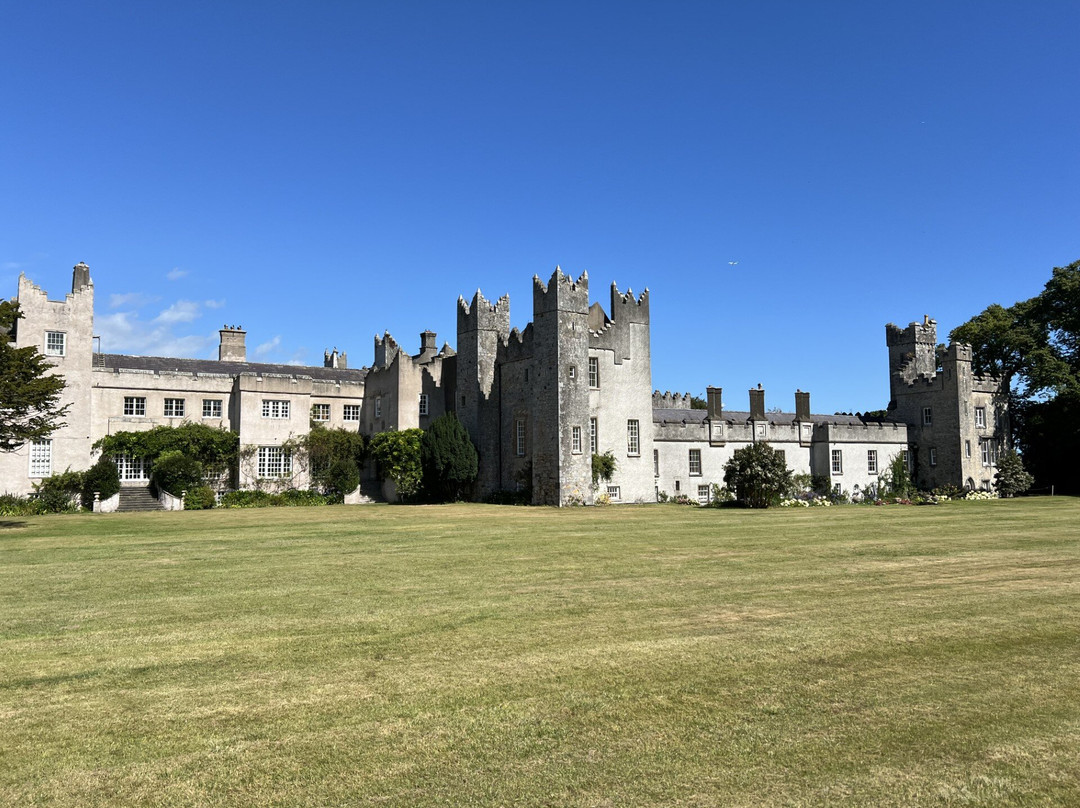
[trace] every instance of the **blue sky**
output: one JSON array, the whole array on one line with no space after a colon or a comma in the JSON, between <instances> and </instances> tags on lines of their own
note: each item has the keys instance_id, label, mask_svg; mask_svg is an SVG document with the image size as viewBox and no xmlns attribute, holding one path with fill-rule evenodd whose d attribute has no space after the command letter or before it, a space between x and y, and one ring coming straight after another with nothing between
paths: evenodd
<instances>
[{"instance_id":1,"label":"blue sky","mask_svg":"<svg viewBox=\"0 0 1080 808\"><path fill-rule=\"evenodd\" d=\"M936 317L940 336L993 302L1009 303L1038 293L1053 268L1080 259L1080 50L1080 2L587 2L7 3L0 16L0 295L12 296L21 271L58 298L69 288L72 264L90 263L97 297L96 330L108 352L214 357L221 323L244 325L250 358L319 364L327 347L348 351L351 366L371 363L373 335L388 330L413 352L425 327L453 344L457 295L511 296L511 322L522 328L531 318L531 277L588 271L592 297L607 306L610 284L651 291L654 388L702 393L708 383L724 387L727 406L745 409L747 388L763 383L769 405L792 409L794 389L810 390L815 412L883 408L888 398L884 323Z\"/></svg>"}]
</instances>

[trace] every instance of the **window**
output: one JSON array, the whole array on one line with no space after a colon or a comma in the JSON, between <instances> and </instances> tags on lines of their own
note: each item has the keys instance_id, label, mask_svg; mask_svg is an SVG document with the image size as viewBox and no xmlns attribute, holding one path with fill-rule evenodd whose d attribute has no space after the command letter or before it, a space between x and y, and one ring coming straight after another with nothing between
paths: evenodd
<instances>
[{"instance_id":1,"label":"window","mask_svg":"<svg viewBox=\"0 0 1080 808\"><path fill-rule=\"evenodd\" d=\"M834 494L839 495L842 493L841 483L834 483L833 490Z\"/></svg>"},{"instance_id":2,"label":"window","mask_svg":"<svg viewBox=\"0 0 1080 808\"><path fill-rule=\"evenodd\" d=\"M674 484L674 489L677 494L681 491L681 482L680 480L676 480Z\"/></svg>"},{"instance_id":3,"label":"window","mask_svg":"<svg viewBox=\"0 0 1080 808\"><path fill-rule=\"evenodd\" d=\"M842 456L842 450L834 449L831 452L831 469L833 474L841 474L843 471Z\"/></svg>"},{"instance_id":4,"label":"window","mask_svg":"<svg viewBox=\"0 0 1080 808\"><path fill-rule=\"evenodd\" d=\"M572 365L568 367L568 376L571 380L576 378L576 366Z\"/></svg>"},{"instance_id":5,"label":"window","mask_svg":"<svg viewBox=\"0 0 1080 808\"><path fill-rule=\"evenodd\" d=\"M140 397L126 396L124 399L124 409L123 411L125 416L145 416L146 410L146 397Z\"/></svg>"},{"instance_id":6,"label":"window","mask_svg":"<svg viewBox=\"0 0 1080 808\"><path fill-rule=\"evenodd\" d=\"M361 408L360 405L347 404L343 406L343 421L360 421L360 412Z\"/></svg>"},{"instance_id":7,"label":"window","mask_svg":"<svg viewBox=\"0 0 1080 808\"><path fill-rule=\"evenodd\" d=\"M998 461L998 445L994 440L980 440L980 446L982 462L984 466L996 465Z\"/></svg>"},{"instance_id":8,"label":"window","mask_svg":"<svg viewBox=\"0 0 1080 808\"><path fill-rule=\"evenodd\" d=\"M525 421L522 419L517 419L515 423L516 439L516 455L520 457L526 455L526 442Z\"/></svg>"},{"instance_id":9,"label":"window","mask_svg":"<svg viewBox=\"0 0 1080 808\"><path fill-rule=\"evenodd\" d=\"M928 426L932 425L932 407L924 407L922 411L922 422L924 426Z\"/></svg>"},{"instance_id":10,"label":"window","mask_svg":"<svg viewBox=\"0 0 1080 808\"><path fill-rule=\"evenodd\" d=\"M698 485L697 490L697 497L699 504L704 505L708 504L710 497L710 489L709 485Z\"/></svg>"},{"instance_id":11,"label":"window","mask_svg":"<svg viewBox=\"0 0 1080 808\"><path fill-rule=\"evenodd\" d=\"M653 451L654 473L654 477L659 477L659 453L658 449L654 449Z\"/></svg>"},{"instance_id":12,"label":"window","mask_svg":"<svg viewBox=\"0 0 1080 808\"><path fill-rule=\"evenodd\" d=\"M260 446L258 450L258 456L257 477L264 478L283 477L291 474L291 451L276 446Z\"/></svg>"},{"instance_id":13,"label":"window","mask_svg":"<svg viewBox=\"0 0 1080 808\"><path fill-rule=\"evenodd\" d=\"M164 398L164 417L183 417L185 414L185 400L177 398Z\"/></svg>"},{"instance_id":14,"label":"window","mask_svg":"<svg viewBox=\"0 0 1080 808\"><path fill-rule=\"evenodd\" d=\"M588 359L589 385L590 388L599 388L599 375L598 358L594 357Z\"/></svg>"},{"instance_id":15,"label":"window","mask_svg":"<svg viewBox=\"0 0 1080 808\"><path fill-rule=\"evenodd\" d=\"M628 455L640 455L639 425L639 421L635 419L627 421L627 451Z\"/></svg>"},{"instance_id":16,"label":"window","mask_svg":"<svg viewBox=\"0 0 1080 808\"><path fill-rule=\"evenodd\" d=\"M902 458L905 469L910 472L912 469L911 453L907 450L902 450L901 453Z\"/></svg>"},{"instance_id":17,"label":"window","mask_svg":"<svg viewBox=\"0 0 1080 808\"><path fill-rule=\"evenodd\" d=\"M590 418L590 451L593 455L598 453L598 441L597 418Z\"/></svg>"},{"instance_id":18,"label":"window","mask_svg":"<svg viewBox=\"0 0 1080 808\"><path fill-rule=\"evenodd\" d=\"M429 401L428 394L421 394L419 396L419 415L424 416L429 415Z\"/></svg>"},{"instance_id":19,"label":"window","mask_svg":"<svg viewBox=\"0 0 1080 808\"><path fill-rule=\"evenodd\" d=\"M936 451L936 447L929 447L929 462L930 466L937 466Z\"/></svg>"},{"instance_id":20,"label":"window","mask_svg":"<svg viewBox=\"0 0 1080 808\"><path fill-rule=\"evenodd\" d=\"M381 397L377 397L375 400L375 406L374 415L376 418L380 418L382 414L382 410Z\"/></svg>"},{"instance_id":21,"label":"window","mask_svg":"<svg viewBox=\"0 0 1080 808\"><path fill-rule=\"evenodd\" d=\"M66 335L64 332L50 331L46 331L45 354L49 356L66 356Z\"/></svg>"},{"instance_id":22,"label":"window","mask_svg":"<svg viewBox=\"0 0 1080 808\"><path fill-rule=\"evenodd\" d=\"M30 448L30 457L29 476L34 478L49 477L52 473L52 440L48 439L32 440Z\"/></svg>"},{"instance_id":23,"label":"window","mask_svg":"<svg viewBox=\"0 0 1080 808\"><path fill-rule=\"evenodd\" d=\"M204 399L202 403L202 416L205 418L221 418L223 411L222 400L218 399Z\"/></svg>"},{"instance_id":24,"label":"window","mask_svg":"<svg viewBox=\"0 0 1080 808\"><path fill-rule=\"evenodd\" d=\"M582 452L582 431L580 426L572 426L572 453L579 454Z\"/></svg>"},{"instance_id":25,"label":"window","mask_svg":"<svg viewBox=\"0 0 1080 808\"><path fill-rule=\"evenodd\" d=\"M262 417L267 418L282 419L286 419L290 417L290 402L287 400L262 400Z\"/></svg>"},{"instance_id":26,"label":"window","mask_svg":"<svg viewBox=\"0 0 1080 808\"><path fill-rule=\"evenodd\" d=\"M317 403L312 405L311 417L313 421L325 422L330 420L330 405L325 403Z\"/></svg>"},{"instance_id":27,"label":"window","mask_svg":"<svg viewBox=\"0 0 1080 808\"><path fill-rule=\"evenodd\" d=\"M607 495L611 501L619 501L621 498L621 490L620 486L612 485L607 485Z\"/></svg>"},{"instance_id":28,"label":"window","mask_svg":"<svg viewBox=\"0 0 1080 808\"><path fill-rule=\"evenodd\" d=\"M700 476L702 472L701 463L701 449L689 449L689 474L693 476Z\"/></svg>"},{"instance_id":29,"label":"window","mask_svg":"<svg viewBox=\"0 0 1080 808\"><path fill-rule=\"evenodd\" d=\"M143 481L148 479L149 475L149 465L142 458L124 454L116 455L115 459L120 479L126 481Z\"/></svg>"},{"instance_id":30,"label":"window","mask_svg":"<svg viewBox=\"0 0 1080 808\"><path fill-rule=\"evenodd\" d=\"M986 411L985 407L975 407L974 409L975 421L976 428L986 428Z\"/></svg>"},{"instance_id":31,"label":"window","mask_svg":"<svg viewBox=\"0 0 1080 808\"><path fill-rule=\"evenodd\" d=\"M870 474L877 474L878 470L878 455L877 450L867 450L867 472Z\"/></svg>"},{"instance_id":32,"label":"window","mask_svg":"<svg viewBox=\"0 0 1080 808\"><path fill-rule=\"evenodd\" d=\"M971 448L971 444L970 440L965 440L965 455L967 458L971 458L972 454Z\"/></svg>"}]
</instances>

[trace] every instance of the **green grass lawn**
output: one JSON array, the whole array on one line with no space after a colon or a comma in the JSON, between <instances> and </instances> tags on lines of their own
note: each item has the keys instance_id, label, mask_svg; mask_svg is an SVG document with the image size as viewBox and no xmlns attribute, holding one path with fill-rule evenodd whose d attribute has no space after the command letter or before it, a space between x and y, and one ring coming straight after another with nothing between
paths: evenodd
<instances>
[{"instance_id":1,"label":"green grass lawn","mask_svg":"<svg viewBox=\"0 0 1080 808\"><path fill-rule=\"evenodd\" d=\"M557 510L470 505L427 507L382 506L37 517L0 521L0 805L322 806L525 805L535 806L1080 805L1080 500L1055 499L750 512L657 506Z\"/></svg>"}]
</instances>

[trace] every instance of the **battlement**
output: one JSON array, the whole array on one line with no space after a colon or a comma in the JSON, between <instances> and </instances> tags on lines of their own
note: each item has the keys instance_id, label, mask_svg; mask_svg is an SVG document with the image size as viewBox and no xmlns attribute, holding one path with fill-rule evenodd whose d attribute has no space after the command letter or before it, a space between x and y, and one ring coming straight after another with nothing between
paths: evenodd
<instances>
[{"instance_id":1,"label":"battlement","mask_svg":"<svg viewBox=\"0 0 1080 808\"><path fill-rule=\"evenodd\" d=\"M513 362L533 357L533 327L531 323L522 330L514 328L505 339L500 342L498 353L498 362Z\"/></svg>"},{"instance_id":2,"label":"battlement","mask_svg":"<svg viewBox=\"0 0 1080 808\"><path fill-rule=\"evenodd\" d=\"M496 302L492 303L483 296L482 292L478 289L471 303L466 302L463 296L459 296L457 314L457 330L459 334L471 331L494 331L504 337L509 334L510 326L510 300L509 295L502 296Z\"/></svg>"},{"instance_id":3,"label":"battlement","mask_svg":"<svg viewBox=\"0 0 1080 808\"><path fill-rule=\"evenodd\" d=\"M331 351L324 351L324 368L341 368L343 369L348 367L347 360L347 355L344 351L339 353L336 347Z\"/></svg>"},{"instance_id":4,"label":"battlement","mask_svg":"<svg viewBox=\"0 0 1080 808\"><path fill-rule=\"evenodd\" d=\"M589 313L588 292L588 274L584 271L576 281L562 272L560 267L558 266L547 284L543 283L538 276L534 276L533 291L534 315L546 312L560 311L584 314Z\"/></svg>"},{"instance_id":5,"label":"battlement","mask_svg":"<svg viewBox=\"0 0 1080 808\"><path fill-rule=\"evenodd\" d=\"M912 322L904 330L892 323L886 324L886 342L888 347L901 346L920 344L936 345L936 321L925 315L922 323Z\"/></svg>"},{"instance_id":6,"label":"battlement","mask_svg":"<svg viewBox=\"0 0 1080 808\"><path fill-rule=\"evenodd\" d=\"M648 325L650 321L649 294L648 288L637 298L629 287L625 293L620 293L614 281L611 286L611 318L617 323L636 323Z\"/></svg>"},{"instance_id":7,"label":"battlement","mask_svg":"<svg viewBox=\"0 0 1080 808\"><path fill-rule=\"evenodd\" d=\"M692 409L691 401L692 397L689 392L683 393L672 393L668 391L661 392L657 390L653 392L653 408L662 409Z\"/></svg>"},{"instance_id":8,"label":"battlement","mask_svg":"<svg viewBox=\"0 0 1080 808\"><path fill-rule=\"evenodd\" d=\"M393 363L400 351L400 346L387 330L381 338L376 334L374 338L374 360L373 367L378 368L386 368Z\"/></svg>"}]
</instances>

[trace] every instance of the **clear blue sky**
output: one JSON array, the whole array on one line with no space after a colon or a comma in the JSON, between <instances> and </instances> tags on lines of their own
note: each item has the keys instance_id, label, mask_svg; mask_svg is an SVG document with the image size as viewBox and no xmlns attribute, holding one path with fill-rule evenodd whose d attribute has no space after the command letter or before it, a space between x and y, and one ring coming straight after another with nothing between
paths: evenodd
<instances>
[{"instance_id":1,"label":"clear blue sky","mask_svg":"<svg viewBox=\"0 0 1080 808\"><path fill-rule=\"evenodd\" d=\"M531 277L588 270L593 298L608 306L609 283L652 292L653 387L702 393L707 383L723 386L728 407L745 408L747 388L762 382L769 405L792 409L794 389L810 390L815 412L883 408L888 398L884 323L936 317L940 336L993 302L1009 303L1037 294L1055 266L1080 259L1080 2L556 2L54 3L5 3L0 19L0 293L11 297L20 271L58 297L69 288L72 264L90 263L98 300L96 328L106 351L213 357L221 323L244 325L251 358L319 364L325 348L346 350L352 366L371 363L373 334L389 330L413 352L425 327L454 344L456 297L511 295L512 324L522 327L531 319Z\"/></svg>"}]
</instances>

